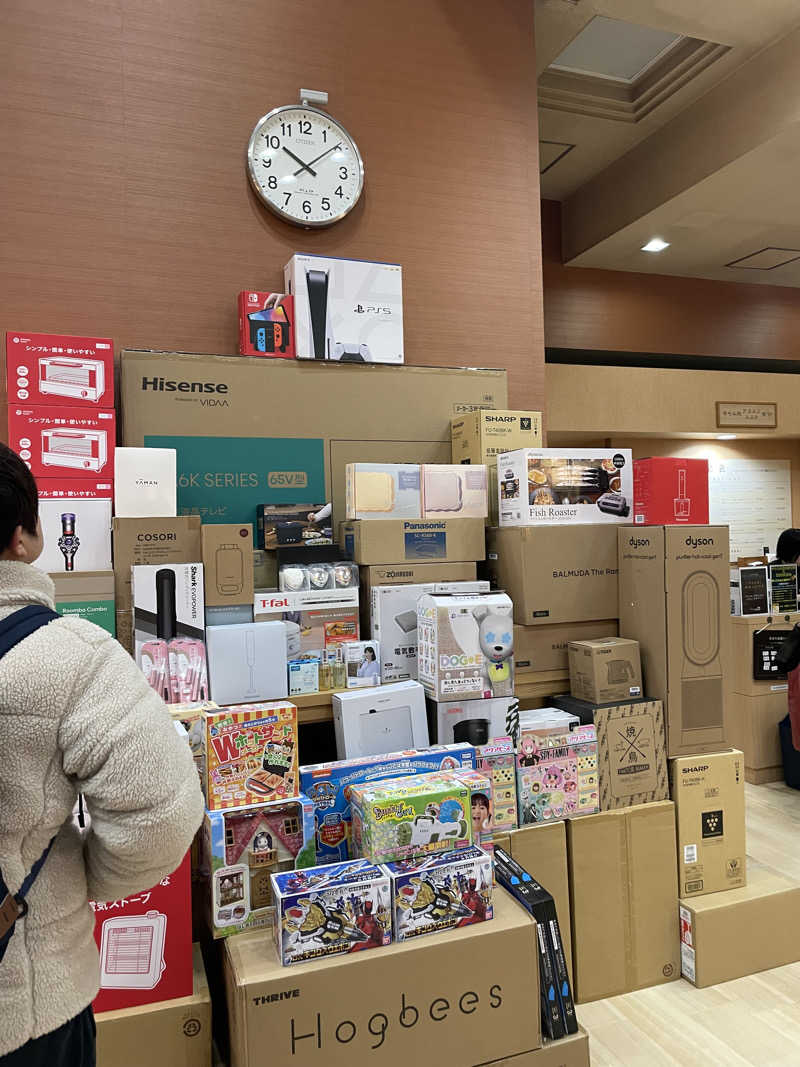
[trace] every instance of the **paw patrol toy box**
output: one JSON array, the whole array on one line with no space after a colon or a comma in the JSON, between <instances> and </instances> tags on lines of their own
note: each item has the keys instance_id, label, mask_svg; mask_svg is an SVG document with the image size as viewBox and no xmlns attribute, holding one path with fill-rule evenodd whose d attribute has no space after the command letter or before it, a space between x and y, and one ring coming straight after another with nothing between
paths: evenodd
<instances>
[{"instance_id":1,"label":"paw patrol toy box","mask_svg":"<svg viewBox=\"0 0 800 1067\"><path fill-rule=\"evenodd\" d=\"M461 594L426 594L417 601L418 633L418 679L433 700L440 701L510 697L514 694L514 677L512 601L504 592Z\"/></svg>"},{"instance_id":2,"label":"paw patrol toy box","mask_svg":"<svg viewBox=\"0 0 800 1067\"><path fill-rule=\"evenodd\" d=\"M278 956L284 966L313 959L383 947L392 942L392 921L389 878L385 870L361 858L350 862L287 872L272 875L272 891L275 899L274 932Z\"/></svg>"},{"instance_id":3,"label":"paw patrol toy box","mask_svg":"<svg viewBox=\"0 0 800 1067\"><path fill-rule=\"evenodd\" d=\"M395 940L402 941L418 936L458 928L491 919L493 915L492 895L493 887L492 860L480 848L473 846L444 854L432 856L419 863L408 861L394 862L386 865L391 881L392 907Z\"/></svg>"}]
</instances>

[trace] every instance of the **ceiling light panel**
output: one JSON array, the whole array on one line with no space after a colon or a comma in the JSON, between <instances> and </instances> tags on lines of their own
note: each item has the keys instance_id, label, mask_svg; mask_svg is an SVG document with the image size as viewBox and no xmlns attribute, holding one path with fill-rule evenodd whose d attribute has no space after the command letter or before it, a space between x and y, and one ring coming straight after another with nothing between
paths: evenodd
<instances>
[{"instance_id":1,"label":"ceiling light panel","mask_svg":"<svg viewBox=\"0 0 800 1067\"><path fill-rule=\"evenodd\" d=\"M627 83L633 82L654 62L682 39L681 35L602 16L595 16L557 57L549 69L604 77Z\"/></svg>"},{"instance_id":2,"label":"ceiling light panel","mask_svg":"<svg viewBox=\"0 0 800 1067\"><path fill-rule=\"evenodd\" d=\"M772 270L787 265L800 259L800 249L767 247L733 261L726 264L728 268L737 269Z\"/></svg>"}]
</instances>

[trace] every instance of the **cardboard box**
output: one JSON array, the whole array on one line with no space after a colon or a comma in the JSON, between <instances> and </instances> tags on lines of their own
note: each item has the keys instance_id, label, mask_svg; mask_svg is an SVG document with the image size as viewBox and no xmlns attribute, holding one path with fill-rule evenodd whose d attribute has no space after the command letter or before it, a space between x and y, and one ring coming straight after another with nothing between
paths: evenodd
<instances>
[{"instance_id":1,"label":"cardboard box","mask_svg":"<svg viewBox=\"0 0 800 1067\"><path fill-rule=\"evenodd\" d=\"M332 699L337 755L339 759L346 760L369 756L381 756L388 749L394 751L427 748L429 739L424 692L418 682L408 680L363 691L334 693Z\"/></svg>"},{"instance_id":2,"label":"cardboard box","mask_svg":"<svg viewBox=\"0 0 800 1067\"><path fill-rule=\"evenodd\" d=\"M206 632L209 684L209 691L214 700L223 706L288 697L288 681L285 625L279 621L210 626Z\"/></svg>"},{"instance_id":3,"label":"cardboard box","mask_svg":"<svg viewBox=\"0 0 800 1067\"><path fill-rule=\"evenodd\" d=\"M133 606L131 587L132 567L137 565L168 566L174 564L198 561L202 558L201 535L201 521L199 516L181 516L172 518L114 518L112 522L112 538L114 563L116 608L118 612L132 612Z\"/></svg>"},{"instance_id":4,"label":"cardboard box","mask_svg":"<svg viewBox=\"0 0 800 1067\"><path fill-rule=\"evenodd\" d=\"M43 551L37 562L38 568L51 572L64 572L103 571L111 569L111 533L112 481L90 481L82 478L70 479L38 478L39 513L44 543Z\"/></svg>"},{"instance_id":5,"label":"cardboard box","mask_svg":"<svg viewBox=\"0 0 800 1067\"><path fill-rule=\"evenodd\" d=\"M294 314L294 300L291 295L258 291L240 291L238 296L239 352L241 356L262 356L289 359L295 358Z\"/></svg>"},{"instance_id":6,"label":"cardboard box","mask_svg":"<svg viewBox=\"0 0 800 1067\"><path fill-rule=\"evenodd\" d=\"M191 996L141 1006L95 1014L97 1064L101 1067L141 1067L142 1063L168 1065L172 1067L211 1067L212 1053L212 1006L200 945L196 943L193 947L193 982Z\"/></svg>"},{"instance_id":7,"label":"cardboard box","mask_svg":"<svg viewBox=\"0 0 800 1067\"><path fill-rule=\"evenodd\" d=\"M435 741L440 744L465 742L481 746L492 740L508 736L514 725L517 703L515 697L499 697L486 699L471 699L441 702L430 700L428 704L431 722L435 724Z\"/></svg>"},{"instance_id":8,"label":"cardboard box","mask_svg":"<svg viewBox=\"0 0 800 1067\"><path fill-rule=\"evenodd\" d=\"M112 408L114 404L114 358L113 341L109 338L6 332L6 375L8 404L23 403L33 405L62 404L69 407L99 407Z\"/></svg>"},{"instance_id":9,"label":"cardboard box","mask_svg":"<svg viewBox=\"0 0 800 1067\"><path fill-rule=\"evenodd\" d=\"M133 615L132 611L121 611L117 610L115 613L115 634L116 638L125 650L132 656L134 656L133 628Z\"/></svg>"},{"instance_id":10,"label":"cardboard box","mask_svg":"<svg viewBox=\"0 0 800 1067\"><path fill-rule=\"evenodd\" d=\"M581 641L592 638L617 637L618 633L618 621L613 619L599 621L536 626L526 626L514 625L515 669L518 675L540 672L568 672L569 666L568 645L573 640Z\"/></svg>"},{"instance_id":11,"label":"cardboard box","mask_svg":"<svg viewBox=\"0 0 800 1067\"><path fill-rule=\"evenodd\" d=\"M421 474L420 464L347 463L345 472L346 484L346 519L418 519L422 517Z\"/></svg>"},{"instance_id":12,"label":"cardboard box","mask_svg":"<svg viewBox=\"0 0 800 1067\"><path fill-rule=\"evenodd\" d=\"M727 675L730 663L729 588L729 532L726 526L681 527L655 526L643 529L628 526L618 530L620 577L620 632L640 642L645 690L649 698L663 701L666 716L668 756L676 756L714 751L726 747L727 733L723 680Z\"/></svg>"},{"instance_id":13,"label":"cardboard box","mask_svg":"<svg viewBox=\"0 0 800 1067\"><path fill-rule=\"evenodd\" d=\"M677 824L678 869L680 896L687 897L718 892L744 886L747 878L746 859L744 761L741 751L733 751L697 756L689 756L670 760L671 795L675 805Z\"/></svg>"},{"instance_id":14,"label":"cardboard box","mask_svg":"<svg viewBox=\"0 0 800 1067\"><path fill-rule=\"evenodd\" d=\"M662 705L660 701L647 701L593 709L593 720L597 730L600 811L669 799L669 789L665 731Z\"/></svg>"},{"instance_id":15,"label":"cardboard box","mask_svg":"<svg viewBox=\"0 0 800 1067\"><path fill-rule=\"evenodd\" d=\"M359 592L357 588L338 590L306 590L294 593L270 591L254 594L254 621L282 620L287 630L287 659L291 660L308 653L335 649L347 642L359 640Z\"/></svg>"},{"instance_id":16,"label":"cardboard box","mask_svg":"<svg viewBox=\"0 0 800 1067\"><path fill-rule=\"evenodd\" d=\"M477 574L476 563L462 562L449 563L430 562L424 563L384 564L359 567L361 596L361 626L363 635L371 635L371 621L370 617L373 587L379 586L435 583L441 581L475 581Z\"/></svg>"},{"instance_id":17,"label":"cardboard box","mask_svg":"<svg viewBox=\"0 0 800 1067\"><path fill-rule=\"evenodd\" d=\"M641 459L634 461L634 497L633 520L636 525L697 525L708 524L709 518L708 460L663 457Z\"/></svg>"},{"instance_id":18,"label":"cardboard box","mask_svg":"<svg viewBox=\"0 0 800 1067\"><path fill-rule=\"evenodd\" d=\"M353 396L364 396L364 368L347 364L332 366L324 362L185 355L171 353L125 352L122 357L121 392L125 414L124 445L174 447L178 450L178 509L221 522L251 522L257 505L333 501L334 529L345 513L345 467L348 462L450 462L450 418L475 408L504 408L507 401L506 371L375 366L369 370L369 402L360 406L356 425L353 421ZM403 559L395 556L374 561L382 564ZM298 420L298 402L304 415ZM270 436L265 436L265 417Z\"/></svg>"},{"instance_id":19,"label":"cardboard box","mask_svg":"<svg viewBox=\"0 0 800 1067\"><path fill-rule=\"evenodd\" d=\"M116 439L116 415L113 409L56 406L49 405L37 407L12 404L8 405L8 444L25 462L36 478L83 479L96 481L100 474L109 479L113 476Z\"/></svg>"},{"instance_id":20,"label":"cardboard box","mask_svg":"<svg viewBox=\"0 0 800 1067\"><path fill-rule=\"evenodd\" d=\"M488 512L487 469L485 465L467 465L423 464L421 468L422 503L422 518L428 519L460 517L487 518Z\"/></svg>"},{"instance_id":21,"label":"cardboard box","mask_svg":"<svg viewBox=\"0 0 800 1067\"><path fill-rule=\"evenodd\" d=\"M620 523L629 520L633 495L633 468L631 451L626 449L537 449L527 448L499 454L497 458L499 521L500 527L551 524L565 525L574 524Z\"/></svg>"},{"instance_id":22,"label":"cardboard box","mask_svg":"<svg viewBox=\"0 0 800 1067\"><path fill-rule=\"evenodd\" d=\"M496 457L501 453L528 447L540 447L542 443L542 413L538 411L518 411L497 410L493 411L476 411L451 419L452 463L457 464L496 464Z\"/></svg>"},{"instance_id":23,"label":"cardboard box","mask_svg":"<svg viewBox=\"0 0 800 1067\"><path fill-rule=\"evenodd\" d=\"M220 524L205 524L201 529L202 560L204 565L205 595L206 606L226 606L236 604L252 606L254 596L253 543L253 524L234 525Z\"/></svg>"},{"instance_id":24,"label":"cardboard box","mask_svg":"<svg viewBox=\"0 0 800 1067\"><path fill-rule=\"evenodd\" d=\"M363 565L392 562L398 564L430 561L441 562L473 562L484 559L486 552L483 520L474 518L431 520L356 520L341 524L339 542L348 557Z\"/></svg>"},{"instance_id":25,"label":"cardboard box","mask_svg":"<svg viewBox=\"0 0 800 1067\"><path fill-rule=\"evenodd\" d=\"M177 514L176 495L176 451L170 448L126 448L116 449L114 460L114 514L119 517L171 517Z\"/></svg>"},{"instance_id":26,"label":"cardboard box","mask_svg":"<svg viewBox=\"0 0 800 1067\"><path fill-rule=\"evenodd\" d=\"M590 1067L590 1057L589 1036L586 1031L579 1027L578 1033L568 1035L556 1041L550 1041L543 1037L542 1047L535 1051L510 1059L505 1058L491 1062L485 1067Z\"/></svg>"},{"instance_id":27,"label":"cardboard box","mask_svg":"<svg viewBox=\"0 0 800 1067\"><path fill-rule=\"evenodd\" d=\"M682 975L699 989L800 961L800 929L796 920L800 903L800 884L760 867L751 869L749 884L745 887L697 898L680 900L681 959Z\"/></svg>"},{"instance_id":28,"label":"cardboard box","mask_svg":"<svg viewBox=\"0 0 800 1067\"><path fill-rule=\"evenodd\" d=\"M487 568L493 588L504 589L514 602L514 621L521 625L546 625L615 619L618 615L618 582L617 529L611 526L492 528L487 529Z\"/></svg>"},{"instance_id":29,"label":"cardboard box","mask_svg":"<svg viewBox=\"0 0 800 1067\"><path fill-rule=\"evenodd\" d=\"M296 358L326 361L402 364L404 360L403 335L402 269L401 265L329 257L295 254L284 268L284 288L294 297Z\"/></svg>"},{"instance_id":30,"label":"cardboard box","mask_svg":"<svg viewBox=\"0 0 800 1067\"><path fill-rule=\"evenodd\" d=\"M637 641L619 637L608 637L572 641L569 646L569 659L571 694L577 698L598 704L624 701L642 696L642 676L639 646Z\"/></svg>"},{"instance_id":31,"label":"cardboard box","mask_svg":"<svg viewBox=\"0 0 800 1067\"><path fill-rule=\"evenodd\" d=\"M674 913L678 887L674 860L675 838L675 809L670 800L596 814L566 822L570 882L573 958L573 980L576 1003L584 1003L679 979L680 975L680 954Z\"/></svg>"},{"instance_id":32,"label":"cardboard box","mask_svg":"<svg viewBox=\"0 0 800 1067\"><path fill-rule=\"evenodd\" d=\"M378 1048L382 1066L404 1067L424 1049L427 1062L468 1065L485 1064L504 1056L517 1057L541 1046L538 1005L538 955L535 924L523 909L504 892L496 892L494 921L396 944L382 950L296 964L289 973L281 967L270 945L265 952L264 938L254 934L229 939L225 946L225 978L232 1040L231 1067L253 1067L263 1060L265 1048L276 1064L294 1063L298 1067L348 1067L367 1060ZM332 995L331 989L347 990L345 1002Z\"/></svg>"},{"instance_id":33,"label":"cardboard box","mask_svg":"<svg viewBox=\"0 0 800 1067\"><path fill-rule=\"evenodd\" d=\"M784 777L783 761L779 733L779 724L787 712L787 694L785 690L761 696L747 696L737 693L728 693L727 702L730 724L730 740L732 745L743 752L745 769L745 781L757 784L773 781L782 781Z\"/></svg>"},{"instance_id":34,"label":"cardboard box","mask_svg":"<svg viewBox=\"0 0 800 1067\"><path fill-rule=\"evenodd\" d=\"M76 616L96 624L115 637L116 625L114 594L114 576L112 571L88 571L90 572L50 574L55 586L55 605L58 612L65 616Z\"/></svg>"}]
</instances>

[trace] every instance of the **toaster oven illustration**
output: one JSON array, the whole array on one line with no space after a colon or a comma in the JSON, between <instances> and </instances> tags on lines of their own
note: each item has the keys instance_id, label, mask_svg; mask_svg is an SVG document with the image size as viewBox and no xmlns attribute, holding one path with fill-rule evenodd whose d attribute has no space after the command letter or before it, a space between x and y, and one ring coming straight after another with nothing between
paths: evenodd
<instances>
[{"instance_id":1,"label":"toaster oven illustration","mask_svg":"<svg viewBox=\"0 0 800 1067\"><path fill-rule=\"evenodd\" d=\"M103 921L100 954L101 960L100 987L108 989L153 989L158 985L165 969L164 951L166 935L167 917L158 911L149 911L143 916L119 916Z\"/></svg>"},{"instance_id":2,"label":"toaster oven illustration","mask_svg":"<svg viewBox=\"0 0 800 1067\"><path fill-rule=\"evenodd\" d=\"M43 466L63 467L100 472L107 463L107 430L81 430L65 428L43 429L41 434L42 460Z\"/></svg>"},{"instance_id":3,"label":"toaster oven illustration","mask_svg":"<svg viewBox=\"0 0 800 1067\"><path fill-rule=\"evenodd\" d=\"M39 388L41 393L99 402L105 392L105 375L103 362L99 360L57 356L39 358Z\"/></svg>"}]
</instances>

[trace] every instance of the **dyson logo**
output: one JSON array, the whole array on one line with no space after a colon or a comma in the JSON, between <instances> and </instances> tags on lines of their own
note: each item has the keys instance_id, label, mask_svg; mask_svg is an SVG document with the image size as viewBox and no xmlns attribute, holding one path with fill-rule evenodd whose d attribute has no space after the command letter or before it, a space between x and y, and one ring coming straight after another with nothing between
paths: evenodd
<instances>
[{"instance_id":1,"label":"dyson logo","mask_svg":"<svg viewBox=\"0 0 800 1067\"><path fill-rule=\"evenodd\" d=\"M703 546L714 546L714 539L710 537L704 537L696 538L692 536L687 537L685 542L687 546L696 549Z\"/></svg>"},{"instance_id":2,"label":"dyson logo","mask_svg":"<svg viewBox=\"0 0 800 1067\"><path fill-rule=\"evenodd\" d=\"M227 394L229 385L222 383L179 380L168 380L161 377L155 377L149 378L143 375L142 382L142 390L190 393L213 394Z\"/></svg>"},{"instance_id":3,"label":"dyson logo","mask_svg":"<svg viewBox=\"0 0 800 1067\"><path fill-rule=\"evenodd\" d=\"M635 538L631 537L629 540L630 547L635 548L641 548L650 546L650 540L647 538Z\"/></svg>"}]
</instances>

